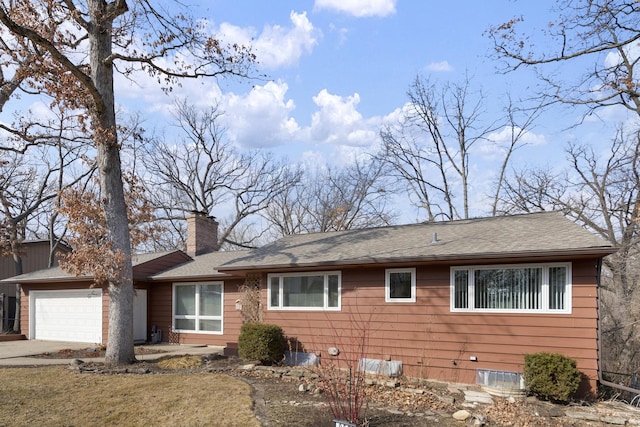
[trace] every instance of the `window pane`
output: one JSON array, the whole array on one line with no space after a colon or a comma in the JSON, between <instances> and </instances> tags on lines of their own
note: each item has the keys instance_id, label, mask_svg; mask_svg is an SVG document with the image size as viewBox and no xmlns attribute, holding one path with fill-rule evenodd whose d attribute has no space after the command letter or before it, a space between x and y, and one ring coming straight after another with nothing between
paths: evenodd
<instances>
[{"instance_id":1,"label":"window pane","mask_svg":"<svg viewBox=\"0 0 640 427\"><path fill-rule=\"evenodd\" d=\"M411 292L412 272L389 272L390 298L401 298L408 299L412 298Z\"/></svg>"},{"instance_id":2,"label":"window pane","mask_svg":"<svg viewBox=\"0 0 640 427\"><path fill-rule=\"evenodd\" d=\"M195 299L196 285L191 285L185 286L181 285L175 287L175 315L196 315L195 304Z\"/></svg>"},{"instance_id":3,"label":"window pane","mask_svg":"<svg viewBox=\"0 0 640 427\"><path fill-rule=\"evenodd\" d=\"M200 320L199 323L199 327L200 331L219 332L221 331L221 320Z\"/></svg>"},{"instance_id":4,"label":"window pane","mask_svg":"<svg viewBox=\"0 0 640 427\"><path fill-rule=\"evenodd\" d=\"M565 296L567 280L567 271L566 267L549 267L549 310L561 310L565 308Z\"/></svg>"},{"instance_id":5,"label":"window pane","mask_svg":"<svg viewBox=\"0 0 640 427\"><path fill-rule=\"evenodd\" d=\"M468 270L458 270L454 272L454 308L468 308Z\"/></svg>"},{"instance_id":6,"label":"window pane","mask_svg":"<svg viewBox=\"0 0 640 427\"><path fill-rule=\"evenodd\" d=\"M324 307L324 276L305 276L301 277L283 277L283 307Z\"/></svg>"},{"instance_id":7,"label":"window pane","mask_svg":"<svg viewBox=\"0 0 640 427\"><path fill-rule=\"evenodd\" d=\"M337 275L328 275L328 307L338 307L339 303L338 304L339 298L339 281Z\"/></svg>"},{"instance_id":8,"label":"window pane","mask_svg":"<svg viewBox=\"0 0 640 427\"><path fill-rule=\"evenodd\" d=\"M193 319L175 319L175 328L179 330L195 330L195 320Z\"/></svg>"},{"instance_id":9,"label":"window pane","mask_svg":"<svg viewBox=\"0 0 640 427\"><path fill-rule=\"evenodd\" d=\"M279 305L279 276L274 276L276 277L271 277L270 286L271 297L270 301L270 305L273 307L278 307Z\"/></svg>"},{"instance_id":10,"label":"window pane","mask_svg":"<svg viewBox=\"0 0 640 427\"><path fill-rule=\"evenodd\" d=\"M514 268L512 269L487 269L475 270L475 308L488 309L541 309L542 268Z\"/></svg>"},{"instance_id":11,"label":"window pane","mask_svg":"<svg viewBox=\"0 0 640 427\"><path fill-rule=\"evenodd\" d=\"M222 312L222 286L218 284L213 285L200 285L200 311L199 315L212 316L220 316Z\"/></svg>"}]
</instances>

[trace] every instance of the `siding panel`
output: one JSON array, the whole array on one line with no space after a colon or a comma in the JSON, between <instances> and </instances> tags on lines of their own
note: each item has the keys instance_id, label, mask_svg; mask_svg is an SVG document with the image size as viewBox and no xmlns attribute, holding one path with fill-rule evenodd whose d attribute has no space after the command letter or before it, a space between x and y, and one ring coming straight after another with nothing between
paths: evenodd
<instances>
[{"instance_id":1,"label":"siding panel","mask_svg":"<svg viewBox=\"0 0 640 427\"><path fill-rule=\"evenodd\" d=\"M404 373L410 376L449 381L474 382L476 368L521 371L525 354L541 351L559 352L577 359L579 369L589 377L593 391L597 374L597 331L596 264L594 260L577 260L572 263L572 314L502 313L450 313L450 265L416 266L416 303L384 303L384 281L385 269L381 267L342 269L342 308L341 312L265 310L264 321L282 326L287 336L297 339L306 350L319 352L325 358L327 348L336 346L348 354L353 340L365 331L368 335L367 357L390 358L403 361ZM263 305L267 307L266 290L263 290ZM477 356L477 362L470 362L470 356Z\"/></svg>"}]
</instances>

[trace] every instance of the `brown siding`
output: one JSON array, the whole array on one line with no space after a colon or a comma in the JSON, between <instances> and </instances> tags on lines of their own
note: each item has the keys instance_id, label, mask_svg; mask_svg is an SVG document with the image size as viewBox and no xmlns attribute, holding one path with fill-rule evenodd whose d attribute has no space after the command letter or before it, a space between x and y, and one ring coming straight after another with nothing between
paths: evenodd
<instances>
[{"instance_id":1,"label":"brown siding","mask_svg":"<svg viewBox=\"0 0 640 427\"><path fill-rule=\"evenodd\" d=\"M162 330L162 339L167 342L183 344L201 344L223 346L230 342L237 342L242 322L241 313L236 310L236 302L240 297L239 286L244 282L241 280L224 280L223 325L223 334L201 334L172 332L171 328L172 322L172 283L155 283L150 286L148 295L149 313L149 326L154 325Z\"/></svg>"},{"instance_id":2,"label":"brown siding","mask_svg":"<svg viewBox=\"0 0 640 427\"><path fill-rule=\"evenodd\" d=\"M305 349L320 352L321 357L328 357L326 351L328 347L348 348L354 335L358 335L360 329L366 329L370 336L367 357L401 359L405 375L453 382L474 383L476 368L522 372L524 354L541 351L558 352L576 359L580 370L588 376L593 392L597 375L597 333L596 260L579 260L572 263L572 314L539 314L451 313L450 308L450 265L417 266L417 298L415 303L385 303L384 286L385 269L381 267L342 269L342 308L341 312L293 311L264 311L264 321L282 326L289 337L294 337ZM266 308L266 290L264 290L263 303ZM476 362L469 361L471 356L477 356Z\"/></svg>"},{"instance_id":3,"label":"brown siding","mask_svg":"<svg viewBox=\"0 0 640 427\"><path fill-rule=\"evenodd\" d=\"M23 246L24 253L22 256L22 265L23 273L28 273L43 269L48 267L49 257L49 242L26 242ZM0 256L0 279L2 279L15 276L15 266L12 257L8 256ZM55 257L53 266L57 265L57 257Z\"/></svg>"}]
</instances>

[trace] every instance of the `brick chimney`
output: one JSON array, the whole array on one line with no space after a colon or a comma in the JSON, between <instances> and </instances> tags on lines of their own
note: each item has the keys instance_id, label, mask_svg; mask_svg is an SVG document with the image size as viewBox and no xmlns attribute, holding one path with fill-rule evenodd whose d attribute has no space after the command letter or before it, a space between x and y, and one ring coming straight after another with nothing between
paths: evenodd
<instances>
[{"instance_id":1,"label":"brick chimney","mask_svg":"<svg viewBox=\"0 0 640 427\"><path fill-rule=\"evenodd\" d=\"M218 223L213 216L207 216L205 212L192 211L187 218L187 240L186 244L187 254L191 256L200 255L219 250L218 239Z\"/></svg>"}]
</instances>

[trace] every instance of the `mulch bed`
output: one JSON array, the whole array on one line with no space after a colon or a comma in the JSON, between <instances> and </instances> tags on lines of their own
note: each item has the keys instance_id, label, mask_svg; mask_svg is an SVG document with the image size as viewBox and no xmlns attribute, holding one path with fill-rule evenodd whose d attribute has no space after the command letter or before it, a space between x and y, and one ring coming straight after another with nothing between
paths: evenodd
<instances>
[{"instance_id":1,"label":"mulch bed","mask_svg":"<svg viewBox=\"0 0 640 427\"><path fill-rule=\"evenodd\" d=\"M94 358L105 357L106 349L100 345L99 347L88 347L84 349L62 349L52 353L46 352L32 357L47 359L77 359ZM163 353L163 351L147 347L135 347L135 355L156 354Z\"/></svg>"}]
</instances>

